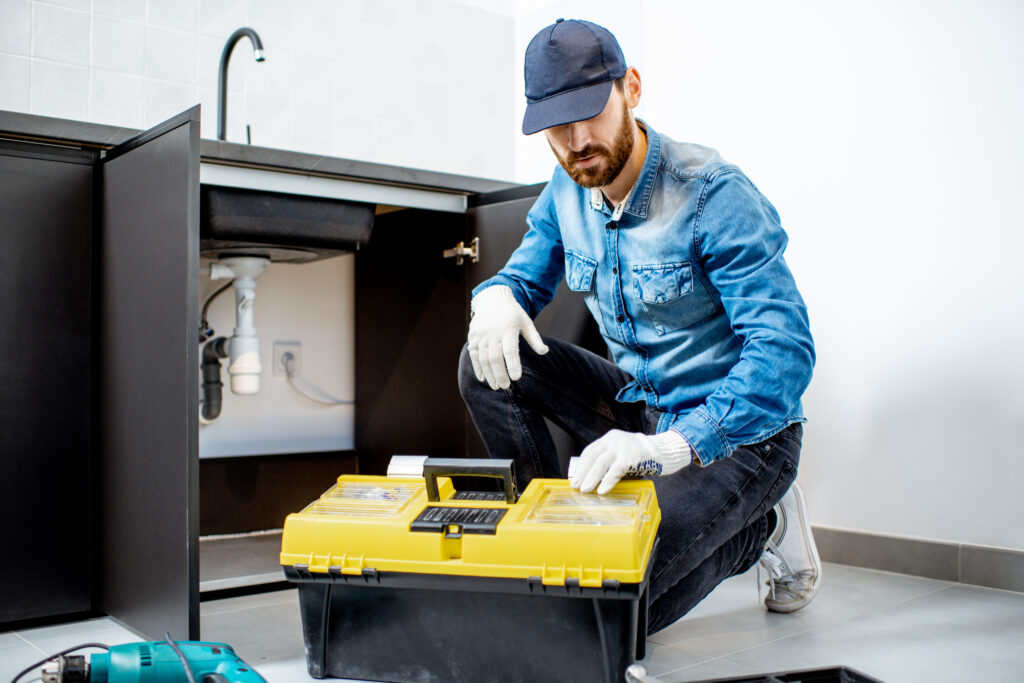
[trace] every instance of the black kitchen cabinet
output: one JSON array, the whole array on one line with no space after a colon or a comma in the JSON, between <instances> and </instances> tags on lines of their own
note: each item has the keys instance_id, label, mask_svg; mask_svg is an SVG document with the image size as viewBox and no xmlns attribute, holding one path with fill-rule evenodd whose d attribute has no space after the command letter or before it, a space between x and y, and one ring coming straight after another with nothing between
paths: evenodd
<instances>
[{"instance_id":1,"label":"black kitchen cabinet","mask_svg":"<svg viewBox=\"0 0 1024 683\"><path fill-rule=\"evenodd\" d=\"M90 610L90 584L95 542L89 522L91 488L90 357L93 307L91 291L92 222L95 151L52 148L0 140L0 232L4 245L0 252L0 517L0 622Z\"/></svg>"},{"instance_id":2,"label":"black kitchen cabinet","mask_svg":"<svg viewBox=\"0 0 1024 683\"><path fill-rule=\"evenodd\" d=\"M197 346L199 110L198 106L109 150L0 139L0 202L3 206L2 315L0 329L0 449L3 472L0 504L6 521L0 534L0 623L97 611L117 617L133 628L153 636L169 631L179 638L198 637L198 531Z\"/></svg>"}]
</instances>

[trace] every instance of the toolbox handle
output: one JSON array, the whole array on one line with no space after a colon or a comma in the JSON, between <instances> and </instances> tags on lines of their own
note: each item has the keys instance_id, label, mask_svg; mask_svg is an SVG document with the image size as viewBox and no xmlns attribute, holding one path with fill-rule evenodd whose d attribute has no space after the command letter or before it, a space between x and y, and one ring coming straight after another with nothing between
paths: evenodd
<instances>
[{"instance_id":1,"label":"toolbox handle","mask_svg":"<svg viewBox=\"0 0 1024 683\"><path fill-rule=\"evenodd\" d=\"M436 481L437 476L476 476L502 479L507 504L515 504L518 497L517 487L515 481L513 460L509 459L432 458L427 458L423 464L423 474L425 478L428 501L433 502L439 501L439 494Z\"/></svg>"}]
</instances>

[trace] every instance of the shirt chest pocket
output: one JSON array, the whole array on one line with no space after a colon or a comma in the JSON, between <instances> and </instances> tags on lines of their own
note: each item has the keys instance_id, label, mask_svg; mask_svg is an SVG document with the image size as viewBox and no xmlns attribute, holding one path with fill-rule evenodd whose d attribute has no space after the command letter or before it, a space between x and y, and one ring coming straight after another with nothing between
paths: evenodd
<instances>
[{"instance_id":1,"label":"shirt chest pocket","mask_svg":"<svg viewBox=\"0 0 1024 683\"><path fill-rule=\"evenodd\" d=\"M633 294L645 316L659 335L694 325L712 315L716 311L714 303L704 287L694 276L689 262L667 264L637 265L632 267L633 275Z\"/></svg>"},{"instance_id":2,"label":"shirt chest pocket","mask_svg":"<svg viewBox=\"0 0 1024 683\"><path fill-rule=\"evenodd\" d=\"M565 260L566 284L570 290L580 292L589 292L593 284L593 276L598 262L574 251L565 251Z\"/></svg>"}]
</instances>

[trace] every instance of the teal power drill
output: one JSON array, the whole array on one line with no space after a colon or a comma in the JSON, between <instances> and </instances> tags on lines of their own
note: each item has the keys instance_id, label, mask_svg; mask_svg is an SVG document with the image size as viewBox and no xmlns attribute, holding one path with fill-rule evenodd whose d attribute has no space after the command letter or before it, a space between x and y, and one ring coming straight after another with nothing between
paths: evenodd
<instances>
[{"instance_id":1,"label":"teal power drill","mask_svg":"<svg viewBox=\"0 0 1024 683\"><path fill-rule=\"evenodd\" d=\"M53 660L43 669L41 680L45 683L267 683L264 679L236 655L232 647L223 643L192 641L175 642L169 640L126 644L111 646L107 652L92 654L87 662L85 656L60 656Z\"/></svg>"}]
</instances>

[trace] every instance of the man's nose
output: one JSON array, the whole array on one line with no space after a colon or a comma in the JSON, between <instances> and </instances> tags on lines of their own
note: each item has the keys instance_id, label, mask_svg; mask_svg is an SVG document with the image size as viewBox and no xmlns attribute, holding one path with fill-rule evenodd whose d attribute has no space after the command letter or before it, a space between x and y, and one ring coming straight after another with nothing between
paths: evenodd
<instances>
[{"instance_id":1,"label":"man's nose","mask_svg":"<svg viewBox=\"0 0 1024 683\"><path fill-rule=\"evenodd\" d=\"M568 146L571 151L578 152L587 147L592 141L591 133L585 121L569 123L569 137Z\"/></svg>"}]
</instances>

